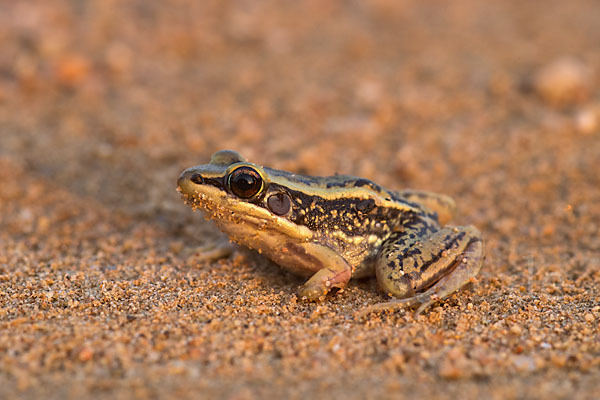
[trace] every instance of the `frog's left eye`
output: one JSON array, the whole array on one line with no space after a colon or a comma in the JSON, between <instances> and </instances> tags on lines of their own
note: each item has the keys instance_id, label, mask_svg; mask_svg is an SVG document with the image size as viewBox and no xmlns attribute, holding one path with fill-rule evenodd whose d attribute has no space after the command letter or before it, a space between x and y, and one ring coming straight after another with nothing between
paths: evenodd
<instances>
[{"instance_id":1,"label":"frog's left eye","mask_svg":"<svg viewBox=\"0 0 600 400\"><path fill-rule=\"evenodd\" d=\"M263 186L263 181L261 175L253 168L244 166L236 169L228 176L228 185L231 191L237 196L243 199L250 199L260 192Z\"/></svg>"}]
</instances>

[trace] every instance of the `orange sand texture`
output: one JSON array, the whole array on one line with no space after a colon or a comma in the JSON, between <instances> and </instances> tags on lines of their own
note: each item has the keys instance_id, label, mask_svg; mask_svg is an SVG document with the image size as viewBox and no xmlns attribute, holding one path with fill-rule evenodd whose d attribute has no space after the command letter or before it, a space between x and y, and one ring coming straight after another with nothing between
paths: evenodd
<instances>
[{"instance_id":1,"label":"orange sand texture","mask_svg":"<svg viewBox=\"0 0 600 400\"><path fill-rule=\"evenodd\" d=\"M505 1L357 1L89 0L0 0L0 398L88 399L155 398L430 398L598 398L600 391L600 1ZM487 259L478 281L417 317L409 310L372 316L367 322L354 319L355 312L386 299L372 279L352 282L347 289L318 303L302 303L294 293L302 281L255 253L240 248L227 260L205 261L206 252L219 246L225 237L209 222L183 204L174 186L180 170L206 161L215 150L233 148L259 164L315 175L346 173L370 178L390 188L419 188L453 195L460 209L456 224L476 224L486 239Z\"/></svg>"}]
</instances>

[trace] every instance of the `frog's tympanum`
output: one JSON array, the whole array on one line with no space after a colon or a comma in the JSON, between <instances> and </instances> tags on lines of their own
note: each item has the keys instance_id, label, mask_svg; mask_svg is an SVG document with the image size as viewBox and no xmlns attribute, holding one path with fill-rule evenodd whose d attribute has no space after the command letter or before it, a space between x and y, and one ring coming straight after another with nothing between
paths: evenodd
<instances>
[{"instance_id":1,"label":"frog's tympanum","mask_svg":"<svg viewBox=\"0 0 600 400\"><path fill-rule=\"evenodd\" d=\"M344 288L351 278L359 278L375 274L382 291L398 299L371 307L369 311L419 304L418 313L436 301L445 298L469 282L480 270L483 258L483 244L480 232L474 226L444 226L454 213L454 201L447 196L414 190L396 191L388 190L367 179L348 176L316 177L296 174L260 166L249 162L237 152L225 150L214 154L209 163L184 170L178 180L178 189L191 207L202 210L233 241L259 251L281 266L298 274L311 277L299 289L299 296L311 300L319 299L334 288Z\"/></svg>"}]
</instances>

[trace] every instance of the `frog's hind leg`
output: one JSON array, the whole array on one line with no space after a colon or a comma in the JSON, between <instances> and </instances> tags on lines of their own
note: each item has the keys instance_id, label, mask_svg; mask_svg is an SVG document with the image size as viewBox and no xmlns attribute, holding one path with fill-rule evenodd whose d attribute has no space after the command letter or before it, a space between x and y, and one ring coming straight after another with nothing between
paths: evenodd
<instances>
[{"instance_id":1,"label":"frog's hind leg","mask_svg":"<svg viewBox=\"0 0 600 400\"><path fill-rule=\"evenodd\" d=\"M456 210L456 205L453 199L446 195L431 192L408 189L409 190L396 191L397 195L411 202L418 203L433 211L438 214L438 219L441 225L445 225L447 223L454 217Z\"/></svg>"},{"instance_id":2,"label":"frog's hind leg","mask_svg":"<svg viewBox=\"0 0 600 400\"><path fill-rule=\"evenodd\" d=\"M448 296L468 283L481 269L483 258L483 244L480 232L472 226L466 227L447 227L423 237L406 238L407 233L400 237L392 238L383 248L376 266L377 279L380 286L385 292L399 299L369 307L361 312L360 316L374 311L389 310L419 304L417 315L435 302Z\"/></svg>"}]
</instances>

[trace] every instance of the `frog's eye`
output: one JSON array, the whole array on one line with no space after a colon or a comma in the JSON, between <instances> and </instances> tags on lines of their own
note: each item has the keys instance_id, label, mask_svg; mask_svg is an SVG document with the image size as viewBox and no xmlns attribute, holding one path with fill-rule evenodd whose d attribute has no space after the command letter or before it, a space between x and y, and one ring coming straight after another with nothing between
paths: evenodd
<instances>
[{"instance_id":1,"label":"frog's eye","mask_svg":"<svg viewBox=\"0 0 600 400\"><path fill-rule=\"evenodd\" d=\"M270 210L275 214L281 216L286 214L290 211L291 205L291 201L289 196L285 193L278 193L270 196L267 200L267 205Z\"/></svg>"},{"instance_id":2,"label":"frog's eye","mask_svg":"<svg viewBox=\"0 0 600 400\"><path fill-rule=\"evenodd\" d=\"M263 186L263 180L259 173L253 168L244 166L236 169L228 176L228 185L231 191L237 196L244 199L250 199L260 192Z\"/></svg>"}]
</instances>

